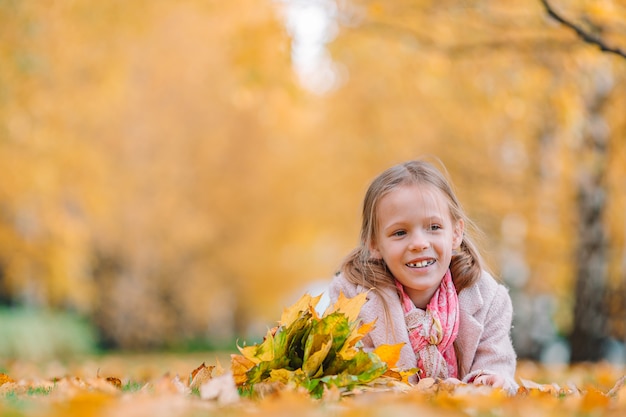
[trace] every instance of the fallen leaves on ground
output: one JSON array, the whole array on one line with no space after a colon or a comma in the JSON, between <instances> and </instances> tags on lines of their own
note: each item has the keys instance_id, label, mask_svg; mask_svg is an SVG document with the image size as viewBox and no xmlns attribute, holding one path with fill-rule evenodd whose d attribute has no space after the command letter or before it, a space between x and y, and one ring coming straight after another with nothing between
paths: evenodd
<instances>
[{"instance_id":1,"label":"fallen leaves on ground","mask_svg":"<svg viewBox=\"0 0 626 417\"><path fill-rule=\"evenodd\" d=\"M231 373L220 366L203 363L184 377L165 375L134 385L122 376L82 378L68 376L50 379L16 380L8 374L0 374L0 416L72 416L95 415L154 416L192 416L209 411L231 416L274 415L292 415L295 411L303 416L378 416L382 415L463 416L622 416L626 414L626 391L624 377L614 378L614 385L602 391L597 385L569 382L560 384L534 382L530 377L541 379L549 376L530 372L529 378L518 377L520 387L516 394L511 395L499 389L425 378L415 385L363 385L348 391L341 391L337 386L329 386L319 399L313 398L307 390L283 384L263 385L265 392L253 398L240 396ZM564 369L562 375L583 376L598 381L607 378L607 374L615 375L621 369L600 364ZM537 365L522 365L519 374Z\"/></svg>"},{"instance_id":2,"label":"fallen leaves on ground","mask_svg":"<svg viewBox=\"0 0 626 417\"><path fill-rule=\"evenodd\" d=\"M359 342L375 323L360 324L356 317L366 298L349 299L342 297L321 316L315 310L318 298L306 296L284 312L277 326L269 331L261 344L239 347L240 354L232 355L230 366L225 368L217 359L209 365L190 366L183 375L145 373L150 378L134 379L124 374L129 368L118 367L120 374L110 373L111 366L98 367L93 375L73 376L67 372L61 377L24 378L24 368L3 366L4 373L0 373L0 417L112 415L131 416L191 416L213 414L232 416L280 415L359 417L388 415L401 416L622 416L626 415L626 379L623 368L605 363L556 368L546 368L531 362L521 362L518 367L517 377L520 387L514 394L490 387L462 383L457 380L438 380L423 377L417 384L408 384L407 373L393 369L399 353L399 345L386 345L372 352L363 352ZM135 362L143 361L145 367L151 367L151 357L139 358Z\"/></svg>"}]
</instances>

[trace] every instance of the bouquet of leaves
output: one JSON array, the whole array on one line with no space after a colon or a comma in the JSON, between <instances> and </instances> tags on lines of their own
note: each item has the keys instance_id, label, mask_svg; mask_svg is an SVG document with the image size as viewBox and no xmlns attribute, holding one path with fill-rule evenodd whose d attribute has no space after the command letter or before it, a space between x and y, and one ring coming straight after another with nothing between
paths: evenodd
<instances>
[{"instance_id":1,"label":"bouquet of leaves","mask_svg":"<svg viewBox=\"0 0 626 417\"><path fill-rule=\"evenodd\" d=\"M371 352L364 351L359 342L373 327L375 323L361 324L358 315L367 298L364 293L350 299L341 294L335 305L329 307L320 318L315 308L321 296L313 297L306 294L295 304L284 311L277 327L269 330L262 343L250 346L238 347L241 355L232 355L232 369L234 379L242 395L252 395L260 384L276 384L281 386L302 387L315 397L321 397L325 389L335 387L343 391L350 390L358 386L370 384L382 377L405 382L409 373L400 373L392 370L398 358L402 344L394 345L384 345Z\"/></svg>"}]
</instances>

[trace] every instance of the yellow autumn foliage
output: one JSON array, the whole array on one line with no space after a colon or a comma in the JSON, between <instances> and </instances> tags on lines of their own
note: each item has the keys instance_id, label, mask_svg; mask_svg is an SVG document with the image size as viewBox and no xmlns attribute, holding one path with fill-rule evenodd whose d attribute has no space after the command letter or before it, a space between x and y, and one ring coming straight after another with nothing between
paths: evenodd
<instances>
[{"instance_id":1,"label":"yellow autumn foliage","mask_svg":"<svg viewBox=\"0 0 626 417\"><path fill-rule=\"evenodd\" d=\"M330 71L319 71L334 82L325 95L305 90L294 73L294 34L287 27L283 2L247 0L105 1L72 0L60 2L0 1L0 167L0 302L43 308L69 308L95 322L105 346L141 349L183 345L187 340L224 343L252 332L262 336L265 322L278 315L286 300L314 280L328 280L358 239L359 208L367 182L383 169L402 160L431 154L444 162L469 215L485 232L485 253L491 267L517 292L533 299L551 298L557 334L567 334L572 325L572 294L576 269L577 182L597 166L606 166L604 229L609 230L606 265L609 284L612 337L625 340L623 291L625 232L626 127L624 123L626 63L615 56L605 54L547 17L539 2L507 1L357 0L337 3L319 54L332 60ZM624 49L624 7L614 1L551 1L556 9L616 47ZM583 138L590 129L609 131L608 158L592 158ZM611 84L602 110L589 109L588 98L601 81Z\"/></svg>"}]
</instances>

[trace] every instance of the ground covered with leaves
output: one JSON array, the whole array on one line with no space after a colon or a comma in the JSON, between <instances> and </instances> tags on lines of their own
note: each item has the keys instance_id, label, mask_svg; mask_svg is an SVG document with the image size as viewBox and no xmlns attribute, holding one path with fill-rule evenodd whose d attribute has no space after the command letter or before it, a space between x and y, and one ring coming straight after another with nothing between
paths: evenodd
<instances>
[{"instance_id":1,"label":"ground covered with leaves","mask_svg":"<svg viewBox=\"0 0 626 417\"><path fill-rule=\"evenodd\" d=\"M342 392L337 388L327 389L320 398L315 398L305 389L274 384L266 386L253 397L240 395L228 370L221 368L213 358L213 364L190 368L188 374L160 373L169 364L174 369L198 359L196 355L187 359L150 356L128 358L108 357L83 363L80 368L53 364L38 371L23 363L15 363L0 376L0 416L5 417L58 415L63 416L108 415L131 416L195 416L206 415L243 416L263 415L340 416L413 416L417 414L424 416L622 416L626 415L626 390L621 367L599 364L562 368L545 368L529 362L520 363L518 374L521 387L514 396L485 386L457 385L425 379L416 385L403 387L365 386ZM94 372L91 376L63 375L59 377L23 377L23 371L47 373L52 371L81 373Z\"/></svg>"},{"instance_id":2,"label":"ground covered with leaves","mask_svg":"<svg viewBox=\"0 0 626 417\"><path fill-rule=\"evenodd\" d=\"M519 389L513 392L482 386L423 378L416 383L408 383L414 371L400 371L394 368L399 352L398 345L384 346L372 352L363 351L359 341L376 323L361 323L356 319L365 297L352 299L342 298L320 316L315 309L318 299L307 296L285 311L277 326L269 330L263 341L257 344L238 346L238 354L210 355L160 355L108 356L78 360L71 363L54 362L37 365L27 362L0 363L0 417L63 415L178 416L222 415L227 416L267 415L336 416L430 416L626 416L626 381L624 367L604 363L549 368L530 362L519 363L517 374Z\"/></svg>"}]
</instances>

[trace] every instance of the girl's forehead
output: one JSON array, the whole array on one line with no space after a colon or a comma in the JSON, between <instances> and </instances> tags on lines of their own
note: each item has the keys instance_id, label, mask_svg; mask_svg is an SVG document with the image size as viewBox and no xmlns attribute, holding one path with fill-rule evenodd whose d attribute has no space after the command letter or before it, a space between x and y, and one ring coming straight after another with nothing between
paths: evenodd
<instances>
[{"instance_id":1,"label":"girl's forehead","mask_svg":"<svg viewBox=\"0 0 626 417\"><path fill-rule=\"evenodd\" d=\"M378 210L379 214L384 214L384 212L403 210L422 211L430 215L451 216L450 208L450 204L447 197L443 191L433 185L427 184L408 184L395 187L385 194L380 200Z\"/></svg>"}]
</instances>

